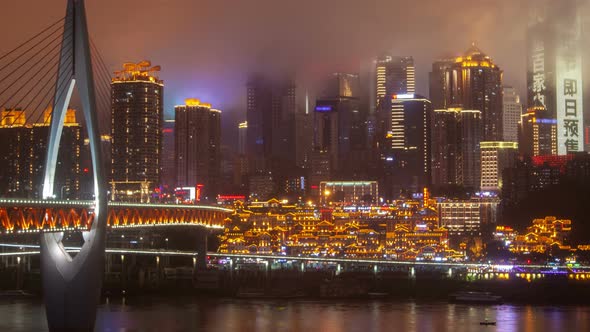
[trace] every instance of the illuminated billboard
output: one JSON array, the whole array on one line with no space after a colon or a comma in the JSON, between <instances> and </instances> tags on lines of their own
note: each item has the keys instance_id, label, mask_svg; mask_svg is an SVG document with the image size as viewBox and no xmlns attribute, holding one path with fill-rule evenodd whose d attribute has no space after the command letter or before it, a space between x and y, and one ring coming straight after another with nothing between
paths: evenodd
<instances>
[{"instance_id":1,"label":"illuminated billboard","mask_svg":"<svg viewBox=\"0 0 590 332\"><path fill-rule=\"evenodd\" d=\"M582 59L579 48L580 36L580 29L579 24L572 24L572 29L567 31L566 38L560 38L558 45L558 54L556 58L556 91L558 130L558 155L564 155L573 152L583 151L584 146L583 133L583 90L582 67Z\"/></svg>"}]
</instances>

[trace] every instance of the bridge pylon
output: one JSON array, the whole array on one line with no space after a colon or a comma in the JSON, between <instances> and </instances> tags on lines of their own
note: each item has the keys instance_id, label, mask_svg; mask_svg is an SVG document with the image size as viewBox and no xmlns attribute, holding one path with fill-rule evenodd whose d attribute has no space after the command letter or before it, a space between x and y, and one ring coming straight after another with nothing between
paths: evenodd
<instances>
[{"instance_id":1,"label":"bridge pylon","mask_svg":"<svg viewBox=\"0 0 590 332\"><path fill-rule=\"evenodd\" d=\"M99 133L98 129L96 99L84 0L68 0L54 100L47 151L43 187L43 199L55 199L54 186L58 152L66 114L74 88L77 86L88 133L94 177L94 218L90 230L83 232L84 244L81 250L74 258L66 252L62 243L63 233L41 233L41 267L45 305L48 324L50 331L93 331L95 323L97 306L99 302L103 276L107 214L106 182L103 167ZM72 61L73 65L67 66L68 61Z\"/></svg>"}]
</instances>

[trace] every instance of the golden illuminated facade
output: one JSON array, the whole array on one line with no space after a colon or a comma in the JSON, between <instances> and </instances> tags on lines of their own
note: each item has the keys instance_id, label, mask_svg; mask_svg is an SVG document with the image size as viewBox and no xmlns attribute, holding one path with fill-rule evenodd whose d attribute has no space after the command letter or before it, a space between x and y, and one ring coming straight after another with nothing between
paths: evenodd
<instances>
[{"instance_id":1,"label":"golden illuminated facade","mask_svg":"<svg viewBox=\"0 0 590 332\"><path fill-rule=\"evenodd\" d=\"M572 248L567 244L572 230L572 224L571 220L561 219L554 217L546 217L543 219L537 219L533 220L532 225L528 227L525 234L515 236L514 240L510 245L510 251L517 253L544 253L548 251L553 247L568 250Z\"/></svg>"},{"instance_id":2,"label":"golden illuminated facade","mask_svg":"<svg viewBox=\"0 0 590 332\"><path fill-rule=\"evenodd\" d=\"M520 126L522 147L521 148L521 152L529 156L555 156L558 154L557 135L557 120L551 117L544 107L536 106L528 109L527 113L523 114L522 117Z\"/></svg>"},{"instance_id":3,"label":"golden illuminated facade","mask_svg":"<svg viewBox=\"0 0 590 332\"><path fill-rule=\"evenodd\" d=\"M44 110L42 122L27 125L26 111L18 109L10 110L6 109L2 111L2 122L0 126L0 139L3 143L0 149L0 153L3 166L0 170L0 196L39 197L42 190L42 179L45 155L51 117L51 109ZM76 120L76 110L68 109L66 115L60 146L60 157L57 164L56 181L56 186L59 186L59 198L76 198L80 189L80 175L81 171L80 156L83 142L81 134L81 127Z\"/></svg>"},{"instance_id":4,"label":"golden illuminated facade","mask_svg":"<svg viewBox=\"0 0 590 332\"><path fill-rule=\"evenodd\" d=\"M143 61L139 63L125 63L122 71L117 71L111 83L112 95L111 154L112 164L110 178L112 185L112 199L131 200L139 200L138 196L144 197L160 184L160 158L162 146L163 111L163 83L156 74L160 71L160 66L152 66L149 61Z\"/></svg>"},{"instance_id":5,"label":"golden illuminated facade","mask_svg":"<svg viewBox=\"0 0 590 332\"><path fill-rule=\"evenodd\" d=\"M447 260L461 259L462 255L448 247L447 230L438 226L438 215L430 200L427 207L423 201L397 201L393 207L355 207L315 208L283 204L275 199L265 202L258 202L246 207L238 206L234 215L227 219L224 234L220 236L221 243L219 253L254 253L300 255L312 255L322 257L355 257L424 260L440 259Z\"/></svg>"},{"instance_id":6,"label":"golden illuminated facade","mask_svg":"<svg viewBox=\"0 0 590 332\"><path fill-rule=\"evenodd\" d=\"M496 65L489 56L485 54L474 45L467 50L464 55L456 58L454 63L445 69L444 86L442 90L445 94L445 100L444 105L455 106L459 106L465 109L477 110L481 112L482 118L482 132L483 140L488 141L499 141L503 139L503 108L502 79L503 73Z\"/></svg>"},{"instance_id":7,"label":"golden illuminated facade","mask_svg":"<svg viewBox=\"0 0 590 332\"><path fill-rule=\"evenodd\" d=\"M499 192L502 187L502 173L504 169L514 166L518 152L518 143L514 142L501 142L481 142L480 146L481 156L481 191L488 191Z\"/></svg>"}]
</instances>

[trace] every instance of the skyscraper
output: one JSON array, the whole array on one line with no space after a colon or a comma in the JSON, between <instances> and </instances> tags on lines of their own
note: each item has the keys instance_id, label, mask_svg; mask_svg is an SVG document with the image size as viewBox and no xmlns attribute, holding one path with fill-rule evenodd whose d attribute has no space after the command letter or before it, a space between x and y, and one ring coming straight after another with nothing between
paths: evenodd
<instances>
[{"instance_id":1,"label":"skyscraper","mask_svg":"<svg viewBox=\"0 0 590 332\"><path fill-rule=\"evenodd\" d=\"M409 94L392 95L390 119L386 136L388 143L383 152L386 164L391 164L392 176L386 188L393 188L393 196L404 190L414 193L422 192L424 187L429 185L431 180L431 135L430 128L432 108L429 100L419 95Z\"/></svg>"},{"instance_id":2,"label":"skyscraper","mask_svg":"<svg viewBox=\"0 0 590 332\"><path fill-rule=\"evenodd\" d=\"M432 66L432 70L429 74L429 96L433 109L442 110L452 106L446 103L449 101L446 99L448 86L446 83L449 79L450 69L455 62L455 59L442 59L434 62Z\"/></svg>"},{"instance_id":3,"label":"skyscraper","mask_svg":"<svg viewBox=\"0 0 590 332\"><path fill-rule=\"evenodd\" d=\"M560 2L549 1L535 1L531 9L527 39L527 51L528 73L527 77L528 93L528 107L544 107L550 118L557 119L557 154L564 155L572 152L583 151L584 147L583 133L584 115L584 88L583 79L581 23L580 11L576 0L565 0Z\"/></svg>"},{"instance_id":4,"label":"skyscraper","mask_svg":"<svg viewBox=\"0 0 590 332\"><path fill-rule=\"evenodd\" d=\"M502 92L502 72L493 62L490 57L479 50L476 46L472 45L463 56L457 57L452 65L444 62L433 65L442 71L431 75L431 91L436 99L436 106L441 106L440 94L445 93L442 102L442 107L461 107L465 109L480 111L482 116L483 140L498 141L503 139ZM435 86L442 82L443 86ZM444 75L441 74L444 69Z\"/></svg>"},{"instance_id":5,"label":"skyscraper","mask_svg":"<svg viewBox=\"0 0 590 332\"><path fill-rule=\"evenodd\" d=\"M333 175L350 176L349 172L354 172L355 166L347 162L354 153L363 149L365 145L364 117L360 110L359 99L352 97L336 97L334 98L323 98L317 100L314 115L314 129L315 133L314 146L316 150L327 152L330 156L330 166Z\"/></svg>"},{"instance_id":6,"label":"skyscraper","mask_svg":"<svg viewBox=\"0 0 590 332\"><path fill-rule=\"evenodd\" d=\"M18 197L40 198L42 192L44 165L51 118L51 109L45 110L42 123L26 124L26 114L24 110L2 110L2 121L0 125L0 138L3 143L0 147L1 158L4 167L0 167L0 195ZM81 171L80 156L83 142L81 134L81 127L76 120L75 110L68 108L65 120L59 150L59 155L55 181L60 199L77 198L80 188L80 175Z\"/></svg>"},{"instance_id":7,"label":"skyscraper","mask_svg":"<svg viewBox=\"0 0 590 332\"><path fill-rule=\"evenodd\" d=\"M431 173L432 179L432 184L438 186L444 186L456 184L460 165L458 163L460 156L460 133L457 113L461 109L440 109L433 111L432 118L431 134L432 158L432 169Z\"/></svg>"},{"instance_id":8,"label":"skyscraper","mask_svg":"<svg viewBox=\"0 0 590 332\"><path fill-rule=\"evenodd\" d=\"M310 160L313 149L314 137L314 124L313 120L314 114L307 113L298 111L295 115L295 165L300 168L309 168L311 164Z\"/></svg>"},{"instance_id":9,"label":"skyscraper","mask_svg":"<svg viewBox=\"0 0 590 332\"><path fill-rule=\"evenodd\" d=\"M415 72L414 61L411 56L395 56L395 57L387 55L378 58L375 63L376 67L376 92L377 100L393 94L406 94L415 93Z\"/></svg>"},{"instance_id":10,"label":"skyscraper","mask_svg":"<svg viewBox=\"0 0 590 332\"><path fill-rule=\"evenodd\" d=\"M480 186L481 167L480 146L483 135L483 118L482 113L478 110L462 110L458 113L460 128L460 139L461 165L460 169L462 173L458 179L458 183L462 184L464 187L478 190Z\"/></svg>"},{"instance_id":11,"label":"skyscraper","mask_svg":"<svg viewBox=\"0 0 590 332\"><path fill-rule=\"evenodd\" d=\"M295 163L295 138L296 86L293 80L283 80L276 82L259 75L255 75L250 78L247 85L247 120L248 124L246 148L249 160L249 171L253 174L263 174L268 172L281 173L286 170L287 166ZM280 174L276 174L278 179L283 176Z\"/></svg>"},{"instance_id":12,"label":"skyscraper","mask_svg":"<svg viewBox=\"0 0 590 332\"><path fill-rule=\"evenodd\" d=\"M481 191L491 191L499 193L501 191L503 184L502 172L506 169L514 166L518 152L518 144L515 142L481 142Z\"/></svg>"},{"instance_id":13,"label":"skyscraper","mask_svg":"<svg viewBox=\"0 0 590 332\"><path fill-rule=\"evenodd\" d=\"M478 189L480 185L480 143L482 139L482 119L481 112L477 110L465 110L457 108L442 110L435 110L433 114L432 137L432 174L433 184L437 186L456 185L461 185L467 188Z\"/></svg>"},{"instance_id":14,"label":"skyscraper","mask_svg":"<svg viewBox=\"0 0 590 332\"><path fill-rule=\"evenodd\" d=\"M360 82L358 74L344 73L334 73L328 80L327 88L325 90L323 94L324 96L341 97L351 97L360 98Z\"/></svg>"},{"instance_id":15,"label":"skyscraper","mask_svg":"<svg viewBox=\"0 0 590 332\"><path fill-rule=\"evenodd\" d=\"M519 124L521 120L522 112L522 106L520 102L520 98L515 89L511 87L504 87L503 90L503 140L510 142L518 142L518 138Z\"/></svg>"},{"instance_id":16,"label":"skyscraper","mask_svg":"<svg viewBox=\"0 0 590 332\"><path fill-rule=\"evenodd\" d=\"M414 61L411 56L395 56L386 55L378 58L375 62L375 88L374 95L375 100L372 106L377 113L381 109L386 111L390 109L389 97L395 94L411 94L415 93L415 72Z\"/></svg>"},{"instance_id":17,"label":"skyscraper","mask_svg":"<svg viewBox=\"0 0 590 332\"><path fill-rule=\"evenodd\" d=\"M238 152L233 162L233 184L236 189L240 192L244 192L247 187L248 164L247 151L247 137L248 125L247 121L238 123Z\"/></svg>"},{"instance_id":18,"label":"skyscraper","mask_svg":"<svg viewBox=\"0 0 590 332\"><path fill-rule=\"evenodd\" d=\"M137 64L131 63L124 64L123 70L117 72L111 83L112 93L112 124L111 129L112 145L111 150L112 166L111 171L112 199L138 200L147 201L150 194L160 183L160 164L162 145L163 110L163 82L156 75L160 70L159 66L151 67L150 61L143 61Z\"/></svg>"},{"instance_id":19,"label":"skyscraper","mask_svg":"<svg viewBox=\"0 0 590 332\"><path fill-rule=\"evenodd\" d=\"M176 180L175 157L175 120L169 119L164 121L162 132L162 145L161 170L161 185L170 192L175 188Z\"/></svg>"},{"instance_id":20,"label":"skyscraper","mask_svg":"<svg viewBox=\"0 0 590 332\"><path fill-rule=\"evenodd\" d=\"M248 125L247 121L245 121L238 124L238 154L241 155L245 155L246 153L246 145L247 135Z\"/></svg>"},{"instance_id":21,"label":"skyscraper","mask_svg":"<svg viewBox=\"0 0 590 332\"><path fill-rule=\"evenodd\" d=\"M557 119L553 118L549 112L543 106L530 107L527 112L521 116L519 147L522 154L528 156L557 156Z\"/></svg>"},{"instance_id":22,"label":"skyscraper","mask_svg":"<svg viewBox=\"0 0 590 332\"><path fill-rule=\"evenodd\" d=\"M185 105L175 106L175 123L176 183L177 187L202 187L201 198L211 200L215 199L219 189L221 172L221 156L220 152L221 144L221 112L211 108L210 104L202 103L197 99L187 99Z\"/></svg>"},{"instance_id":23,"label":"skyscraper","mask_svg":"<svg viewBox=\"0 0 590 332\"><path fill-rule=\"evenodd\" d=\"M76 110L72 109L67 109L61 140L55 179L56 194L59 187L59 195L62 199L69 198L76 198L80 188L80 179L81 167L80 154L83 146L82 129L76 118ZM35 197L40 198L42 195L43 177L45 164L45 157L47 150L52 111L51 108L45 111L43 122L33 124L31 131L31 153L30 178L32 181L32 189Z\"/></svg>"},{"instance_id":24,"label":"skyscraper","mask_svg":"<svg viewBox=\"0 0 590 332\"><path fill-rule=\"evenodd\" d=\"M26 126L26 113L21 109L5 109L1 112L0 135L0 161L2 165L0 168L0 196L7 197L15 196L26 197L27 193L31 191L31 184L29 171L31 138L30 127Z\"/></svg>"}]
</instances>

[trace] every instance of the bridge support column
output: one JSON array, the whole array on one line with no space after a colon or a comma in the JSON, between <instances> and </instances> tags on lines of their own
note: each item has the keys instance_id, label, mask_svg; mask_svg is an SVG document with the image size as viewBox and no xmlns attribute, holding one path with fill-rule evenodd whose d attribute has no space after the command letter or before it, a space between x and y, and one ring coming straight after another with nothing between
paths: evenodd
<instances>
[{"instance_id":1,"label":"bridge support column","mask_svg":"<svg viewBox=\"0 0 590 332\"><path fill-rule=\"evenodd\" d=\"M205 228L199 228L197 232L197 244L196 249L197 253L196 270L207 270L207 242L208 230Z\"/></svg>"},{"instance_id":2,"label":"bridge support column","mask_svg":"<svg viewBox=\"0 0 590 332\"><path fill-rule=\"evenodd\" d=\"M234 269L234 265L233 258L230 258L229 263L229 268L230 272L229 277L230 277L230 281L233 282Z\"/></svg>"},{"instance_id":3,"label":"bridge support column","mask_svg":"<svg viewBox=\"0 0 590 332\"><path fill-rule=\"evenodd\" d=\"M24 268L23 267L24 263L22 258L19 255L17 258L17 262L16 281L16 289L19 290L23 288L23 272Z\"/></svg>"},{"instance_id":4,"label":"bridge support column","mask_svg":"<svg viewBox=\"0 0 590 332\"><path fill-rule=\"evenodd\" d=\"M127 270L126 266L125 257L124 255L121 255L121 263L120 280L121 284L120 285L123 291L127 290L126 289L127 283Z\"/></svg>"},{"instance_id":5,"label":"bridge support column","mask_svg":"<svg viewBox=\"0 0 590 332\"><path fill-rule=\"evenodd\" d=\"M104 267L107 215L106 179L103 167L94 82L84 0L68 0L53 104L44 169L43 188L43 199L55 198L55 180L61 136L68 107L75 86L77 86L87 129L93 170L94 190L94 205L95 217L89 230L82 232L84 243L80 251L74 258L65 251L62 241L63 233L42 233L40 238L41 266L41 274L48 327L50 331L93 331L96 318L96 308L99 303Z\"/></svg>"}]
</instances>

